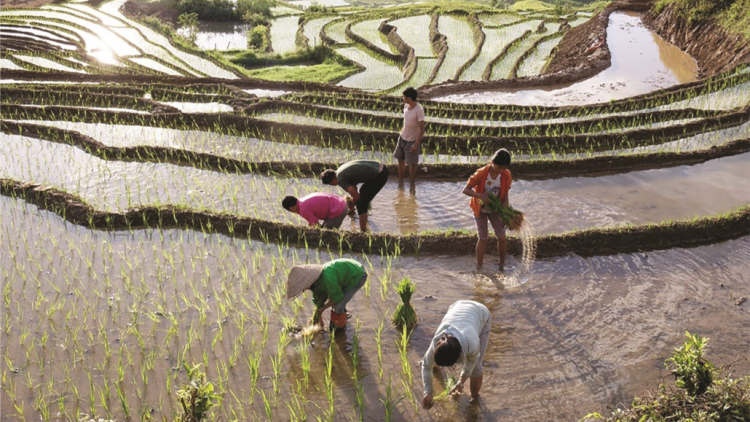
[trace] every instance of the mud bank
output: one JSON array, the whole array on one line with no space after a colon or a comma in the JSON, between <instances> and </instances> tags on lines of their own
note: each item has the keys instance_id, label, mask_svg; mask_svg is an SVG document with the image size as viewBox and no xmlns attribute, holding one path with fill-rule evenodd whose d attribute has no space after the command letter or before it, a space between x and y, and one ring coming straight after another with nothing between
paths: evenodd
<instances>
[{"instance_id":1,"label":"mud bank","mask_svg":"<svg viewBox=\"0 0 750 422\"><path fill-rule=\"evenodd\" d=\"M584 116L594 114L603 114L633 111L656 107L710 93L746 82L750 79L750 73L735 73L743 67L739 67L720 75L702 80L661 89L655 91L618 100L605 104L592 104L576 106L532 106L518 105L454 103L420 99L420 103L433 112L439 110L438 115L447 118L494 119L498 118L517 119L534 119L558 117ZM323 105L401 113L403 106L402 100L392 97L386 97L363 93L349 94L342 96L327 95L322 93L305 93L303 94L291 94L285 98L292 101L316 103Z\"/></svg>"},{"instance_id":2,"label":"mud bank","mask_svg":"<svg viewBox=\"0 0 750 422\"><path fill-rule=\"evenodd\" d=\"M540 122L523 126L489 126L428 121L427 136L442 135L509 137L523 137L534 131L554 136L560 134L580 134L602 132L612 129L620 129L641 126L649 126L655 123L686 119L717 117L725 112L712 110L678 109L680 110L662 110L625 116L591 117L569 122L547 123ZM294 115L319 118L327 121L345 124L349 122L365 127L380 128L380 130L399 131L403 123L403 117L388 116L372 114L365 111L347 110L275 99L250 105L243 110L245 114L262 119L265 113L290 113ZM528 116L517 115L513 116L497 116L511 120L523 120Z\"/></svg>"},{"instance_id":3,"label":"mud bank","mask_svg":"<svg viewBox=\"0 0 750 422\"><path fill-rule=\"evenodd\" d=\"M675 11L675 4L669 4L659 14L652 10L644 16L643 22L652 30L671 43L676 45L696 59L700 69L701 76L712 76L745 63L750 63L750 43L740 35L729 33L717 23L712 21L696 22L689 23L686 19L679 17Z\"/></svg>"},{"instance_id":4,"label":"mud bank","mask_svg":"<svg viewBox=\"0 0 750 422\"><path fill-rule=\"evenodd\" d=\"M101 230L128 230L144 228L180 228L220 233L231 236L248 237L266 242L286 243L335 250L372 253L406 253L468 255L475 254L476 234L457 232L402 236L382 233L365 233L314 229L257 219L230 215L195 211L170 206L135 208L122 213L100 211L93 208L77 196L49 187L7 179L0 179L0 194L11 197L20 198L45 210L56 213L71 223ZM537 237L537 257L550 257L567 255L572 253L584 256L593 256L640 252L710 244L750 235L750 205L723 215L692 220L634 226L594 229ZM521 255L521 239L511 236L508 240L508 254ZM496 242L489 241L491 250Z\"/></svg>"},{"instance_id":5,"label":"mud bank","mask_svg":"<svg viewBox=\"0 0 750 422\"><path fill-rule=\"evenodd\" d=\"M155 75L126 75L122 74L110 75L84 74L61 72L38 72L22 70L9 70L3 69L2 76L4 80L30 81L34 82L43 81L56 81L81 83L85 82L98 83L114 83L118 84L137 83L146 85L161 84L181 87L187 85L226 84L242 89L260 89L294 91L306 91L349 92L359 92L354 90L333 85L309 82L283 82L254 79L234 79L186 77Z\"/></svg>"},{"instance_id":6,"label":"mud bank","mask_svg":"<svg viewBox=\"0 0 750 422\"><path fill-rule=\"evenodd\" d=\"M212 154L167 147L149 146L121 147L109 146L78 132L41 125L0 121L0 131L5 134L20 135L77 147L104 160L167 163L223 172L266 174L297 174L307 178L326 169L339 167L337 162L293 162L285 161L263 162L239 160ZM610 175L645 170L697 164L711 160L750 152L750 139L742 139L705 149L681 152L666 152L587 157L578 159L518 161L513 164L513 177L518 180L546 180L569 177ZM467 178L477 170L478 164L422 164L419 179L458 180ZM388 166L392 178L397 176L397 166L392 164Z\"/></svg>"}]
</instances>

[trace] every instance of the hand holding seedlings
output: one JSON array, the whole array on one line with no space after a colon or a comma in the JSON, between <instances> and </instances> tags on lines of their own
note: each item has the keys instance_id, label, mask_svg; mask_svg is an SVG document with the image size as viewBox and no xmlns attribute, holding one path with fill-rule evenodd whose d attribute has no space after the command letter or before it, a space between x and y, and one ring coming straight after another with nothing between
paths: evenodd
<instances>
[{"instance_id":1,"label":"hand holding seedlings","mask_svg":"<svg viewBox=\"0 0 750 422\"><path fill-rule=\"evenodd\" d=\"M470 206L474 214L478 235L476 250L477 267L481 267L488 239L488 223L491 223L497 237L499 256L499 265L502 270L505 265L507 243L505 232L506 226L499 214L488 209L482 204L492 204L490 193L497 198L496 205L504 207L509 207L508 193L512 182L512 177L509 167L511 163L510 153L504 149L496 151L490 163L477 171L471 176L464 188L463 193L471 197Z\"/></svg>"}]
</instances>

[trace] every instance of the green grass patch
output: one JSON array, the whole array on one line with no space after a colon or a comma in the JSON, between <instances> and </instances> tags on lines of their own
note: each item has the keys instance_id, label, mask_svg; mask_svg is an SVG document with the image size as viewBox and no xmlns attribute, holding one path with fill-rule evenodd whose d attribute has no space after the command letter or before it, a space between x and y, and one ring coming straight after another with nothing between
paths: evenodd
<instances>
[{"instance_id":1,"label":"green grass patch","mask_svg":"<svg viewBox=\"0 0 750 422\"><path fill-rule=\"evenodd\" d=\"M336 53L330 48L326 46L317 46L310 50L296 52L283 55L262 55L248 50L231 52L228 61L241 68L243 73L248 77L276 81L301 81L325 83L331 83L339 81L360 70L355 64Z\"/></svg>"},{"instance_id":2,"label":"green grass patch","mask_svg":"<svg viewBox=\"0 0 750 422\"><path fill-rule=\"evenodd\" d=\"M361 70L352 66L347 66L336 63L325 63L316 65L302 66L277 66L247 71L243 72L249 77L274 81L300 81L324 83L332 83L337 82Z\"/></svg>"},{"instance_id":3,"label":"green grass patch","mask_svg":"<svg viewBox=\"0 0 750 422\"><path fill-rule=\"evenodd\" d=\"M743 35L746 39L750 40L750 0L659 0L653 8L658 13L662 12L668 5L673 4L678 17L688 20L690 22L699 22L714 19L723 27L730 32Z\"/></svg>"},{"instance_id":4,"label":"green grass patch","mask_svg":"<svg viewBox=\"0 0 750 422\"><path fill-rule=\"evenodd\" d=\"M673 421L722 422L745 421L750 420L750 377L733 378L727 369L716 369L713 364L704 358L704 349L709 339L693 335L687 332L688 339L682 347L676 348L672 357L667 359L665 364L675 378L675 388L661 383L656 390L649 391L634 399L629 409L617 409L608 416L596 412L586 415L582 421L602 420L609 422L640 422L644 421L661 422Z\"/></svg>"},{"instance_id":5,"label":"green grass patch","mask_svg":"<svg viewBox=\"0 0 750 422\"><path fill-rule=\"evenodd\" d=\"M548 3L538 0L522 0L513 4L509 9L513 11L546 11L553 10L554 6Z\"/></svg>"}]
</instances>

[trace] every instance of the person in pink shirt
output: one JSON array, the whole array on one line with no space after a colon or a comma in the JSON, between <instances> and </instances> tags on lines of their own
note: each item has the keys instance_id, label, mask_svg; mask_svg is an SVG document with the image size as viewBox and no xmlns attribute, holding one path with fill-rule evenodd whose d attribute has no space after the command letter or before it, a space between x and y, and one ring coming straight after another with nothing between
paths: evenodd
<instances>
[{"instance_id":1,"label":"person in pink shirt","mask_svg":"<svg viewBox=\"0 0 750 422\"><path fill-rule=\"evenodd\" d=\"M332 229L339 228L348 214L348 207L346 201L342 198L334 194L326 193L314 193L299 199L293 196L286 196L282 201L282 206L288 211L298 214L303 218L308 221L309 226L321 226L325 228Z\"/></svg>"}]
</instances>

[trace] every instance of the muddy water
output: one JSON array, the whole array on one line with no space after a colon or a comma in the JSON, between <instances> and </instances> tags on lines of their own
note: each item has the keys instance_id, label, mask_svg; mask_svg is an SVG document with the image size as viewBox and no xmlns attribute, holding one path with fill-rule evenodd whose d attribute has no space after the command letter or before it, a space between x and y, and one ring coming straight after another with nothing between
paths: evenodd
<instances>
[{"instance_id":1,"label":"muddy water","mask_svg":"<svg viewBox=\"0 0 750 422\"><path fill-rule=\"evenodd\" d=\"M247 31L251 28L250 24L227 22L201 22L198 27L195 43L200 49L207 50L247 49L248 44L247 37Z\"/></svg>"},{"instance_id":2,"label":"muddy water","mask_svg":"<svg viewBox=\"0 0 750 422\"><path fill-rule=\"evenodd\" d=\"M286 270L297 262L317 262L331 259L328 254L177 230L107 234L64 223L60 218L13 199L0 197L0 256L10 308L4 310L7 325L2 334L5 379L1 401L6 417L13 419L13 399L25 409L27 418L40 414L34 403L45 403L50 414L88 412L90 385L94 388L96 415L123 421L122 406L115 389L122 384L130 413L152 412L159 420L177 410L172 393L186 378L180 362L202 362L210 380L227 392L219 414L249 420L266 420L261 389L271 402L270 420L288 420L293 395L302 395L309 421L326 410L324 361L331 341L327 333L315 337L310 347L295 339L279 348L281 316L302 322L313 312L308 295L292 303L274 300ZM358 413L352 379L355 367L364 398L364 412L374 420L384 420L387 384L395 397L422 394L419 360L447 307L456 299L477 299L493 311L491 339L484 361L483 401L470 406L465 395L458 403L440 402L430 412L415 408L408 396L395 409L394 421L475 420L557 421L578 419L589 412L623 404L667 375L660 364L682 340L685 329L710 338L707 357L719 365L737 361L746 352L749 302L737 305L739 297L750 297L750 238L700 248L586 259L574 256L537 262L531 279L520 287L504 288L495 273L473 271L473 257L406 257L391 259L358 255L370 273L369 291L360 291L348 306L355 320L333 343L333 394L337 420L352 420ZM418 284L412 302L421 320L406 350L412 381L403 372L396 345L398 333L389 326L388 317L398 302L393 285L407 274ZM296 387L302 378L301 352L310 353L310 387ZM256 391L246 357L261 355ZM351 351L355 332L360 335L359 365L352 365ZM381 320L385 324L381 337L382 363L374 333ZM748 374L750 366L746 360L735 363L734 374ZM267 340L263 342L263 319L268 317ZM272 361L280 355L281 368L274 373ZM27 377L42 388L25 388ZM381 296L381 279L386 280L389 290ZM123 384L117 383L119 365L123 368ZM76 402L73 385L82 399ZM101 406L103 396L109 411Z\"/></svg>"},{"instance_id":3,"label":"muddy water","mask_svg":"<svg viewBox=\"0 0 750 422\"><path fill-rule=\"evenodd\" d=\"M579 105L606 102L646 93L678 84L697 80L697 65L691 57L644 27L638 14L618 12L611 14L607 34L607 41L612 57L612 63L610 67L592 78L568 86L546 89L511 91L490 91L478 93L450 95L438 99L445 101L467 103L511 104L524 105Z\"/></svg>"},{"instance_id":4,"label":"muddy water","mask_svg":"<svg viewBox=\"0 0 750 422\"><path fill-rule=\"evenodd\" d=\"M76 148L18 136L2 135L0 146L0 176L50 185L81 196L95 207L108 210L119 210L144 205L171 204L301 224L303 220L279 207L284 195L302 196L317 191L344 194L339 188L323 185L315 178L293 178L223 173L167 164L107 161L92 156ZM544 181L515 181L510 196L513 206L526 212L538 233L557 233L575 229L651 222L716 214L747 203L750 196L750 187L746 182L750 153L711 161L704 164L592 178L567 178ZM374 200L370 221L372 230L405 233L435 229L461 228L474 229L474 223L468 204L468 197L461 194L465 181L419 181L413 189L391 180ZM346 220L343 227L356 227L355 220Z\"/></svg>"}]
</instances>

